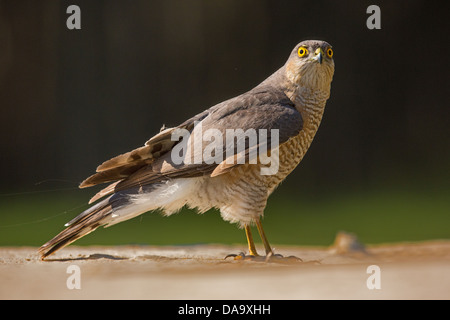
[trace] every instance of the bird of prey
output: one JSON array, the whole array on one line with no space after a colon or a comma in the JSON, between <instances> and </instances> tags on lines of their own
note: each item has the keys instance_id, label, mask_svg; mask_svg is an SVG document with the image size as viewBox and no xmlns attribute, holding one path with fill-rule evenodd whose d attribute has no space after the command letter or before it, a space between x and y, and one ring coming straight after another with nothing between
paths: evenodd
<instances>
[{"instance_id":1,"label":"bird of prey","mask_svg":"<svg viewBox=\"0 0 450 320\"><path fill-rule=\"evenodd\" d=\"M264 246L267 258L274 254L262 228L261 219L269 196L274 190L300 162L311 144L321 122L326 102L329 98L334 69L333 50L328 42L316 40L305 40L296 45L283 66L254 88L238 96L217 104L182 123L178 127L164 128L141 147L108 160L98 166L96 172L81 183L80 188L106 183L111 183L91 199L90 203L97 202L65 225L65 229L39 248L39 253L43 259L58 250L102 226L107 227L132 218L149 211L159 210L166 215L173 214L185 206L197 209L200 214L212 208L219 209L223 219L232 223L236 223L245 230L248 244L249 255L232 255L237 259L241 258L258 257L250 227L256 225ZM241 150L225 139L229 130L240 130L248 135L235 138L245 141ZM214 133L214 139L203 136L199 142L209 141L196 147L197 136L201 136L208 131ZM274 165L274 172L262 174L262 170L270 165ZM249 132L265 132L265 135L256 135L257 139L250 139ZM273 159L271 164L265 161L269 155ZM266 159L262 155L261 150L267 150ZM198 157L209 153L210 159ZM179 132L186 133L182 138Z\"/></svg>"}]
</instances>

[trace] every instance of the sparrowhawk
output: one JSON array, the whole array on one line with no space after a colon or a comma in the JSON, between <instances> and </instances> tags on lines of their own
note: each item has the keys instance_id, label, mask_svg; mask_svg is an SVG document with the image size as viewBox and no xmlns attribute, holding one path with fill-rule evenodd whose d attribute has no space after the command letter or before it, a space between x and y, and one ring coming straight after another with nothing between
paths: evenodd
<instances>
[{"instance_id":1,"label":"sparrowhawk","mask_svg":"<svg viewBox=\"0 0 450 320\"><path fill-rule=\"evenodd\" d=\"M265 80L249 91L205 110L176 127L164 128L141 147L111 159L98 166L96 172L81 183L81 188L108 182L112 183L95 195L90 202L98 202L66 224L66 228L39 249L40 255L44 258L101 226L110 226L153 210L160 210L166 215L173 214L185 206L197 209L200 214L212 208L218 208L224 220L237 224L245 230L249 249L249 258L258 256L249 226L256 225L264 245L267 258L274 255L262 227L261 220L268 197L274 190L301 161L309 147L318 129L330 91L334 70L333 50L327 42L315 40L307 40L296 45L285 64ZM257 135L257 140L251 143L248 135L244 137L245 143L242 151L225 139L230 129L246 132L266 130L264 135ZM278 155L273 158L276 170L270 174L262 174L261 169L269 167L257 150L267 150L266 155ZM202 137L199 142L210 141L195 148L195 133L205 133L210 129L215 130L215 139ZM174 139L174 133L187 131L187 137ZM191 160L207 153L215 160L200 158L200 162ZM185 139L188 147L183 151L180 147ZM182 161L175 161L174 155L181 155Z\"/></svg>"}]
</instances>

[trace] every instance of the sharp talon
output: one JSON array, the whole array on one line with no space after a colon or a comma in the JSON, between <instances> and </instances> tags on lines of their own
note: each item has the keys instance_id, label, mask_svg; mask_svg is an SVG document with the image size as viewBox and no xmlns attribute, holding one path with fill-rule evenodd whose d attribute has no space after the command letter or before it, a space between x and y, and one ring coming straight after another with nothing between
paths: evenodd
<instances>
[{"instance_id":1,"label":"sharp talon","mask_svg":"<svg viewBox=\"0 0 450 320\"><path fill-rule=\"evenodd\" d=\"M235 261L236 260L243 260L247 257L244 252L240 252L239 254L228 254L224 259L224 260L230 257L233 257Z\"/></svg>"},{"instance_id":2,"label":"sharp talon","mask_svg":"<svg viewBox=\"0 0 450 320\"><path fill-rule=\"evenodd\" d=\"M253 255L251 254L247 255L243 252L238 253L240 254L228 254L224 259L224 260L233 256L234 260L248 260L260 262L277 262L281 263L285 262L303 262L303 260L297 257L293 256L284 257L283 255L279 254L274 254L273 252L269 252L266 256Z\"/></svg>"},{"instance_id":3,"label":"sharp talon","mask_svg":"<svg viewBox=\"0 0 450 320\"><path fill-rule=\"evenodd\" d=\"M234 258L236 259L234 260L245 260L246 256L244 252L240 252L238 256Z\"/></svg>"},{"instance_id":4,"label":"sharp talon","mask_svg":"<svg viewBox=\"0 0 450 320\"><path fill-rule=\"evenodd\" d=\"M284 257L283 255L279 254L274 254L273 252L269 252L266 257L265 260L265 262L281 262L279 263L288 262L303 262L303 260L297 257L293 256Z\"/></svg>"}]
</instances>

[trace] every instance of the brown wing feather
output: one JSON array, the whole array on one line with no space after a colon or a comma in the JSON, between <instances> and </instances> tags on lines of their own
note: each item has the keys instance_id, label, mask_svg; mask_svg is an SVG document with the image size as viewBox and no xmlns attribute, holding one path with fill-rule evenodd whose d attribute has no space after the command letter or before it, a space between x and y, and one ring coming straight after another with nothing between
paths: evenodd
<instances>
[{"instance_id":1,"label":"brown wing feather","mask_svg":"<svg viewBox=\"0 0 450 320\"><path fill-rule=\"evenodd\" d=\"M153 159L152 146L144 146L133 150L124 154L119 155L102 163L102 164L97 167L96 172L102 172L117 168L122 166L126 166L139 163L145 160L149 160Z\"/></svg>"},{"instance_id":2,"label":"brown wing feather","mask_svg":"<svg viewBox=\"0 0 450 320\"><path fill-rule=\"evenodd\" d=\"M216 176L231 171L237 164L228 165L224 162L220 164L215 163L209 164L204 163L196 164L176 164L172 162L170 151L177 142L171 140L173 131L178 128L183 128L191 131L194 127L195 121L202 121L203 129L218 128L224 134L226 129L240 128L245 131L250 128L259 129L279 129L279 144L283 143L293 136L297 135L302 127L302 117L282 91L268 90L272 88L261 87L253 90L248 93L221 103L193 117L177 127L164 130L147 141L144 146L106 161L97 168L98 172L81 183L80 187L87 187L106 182L121 180L105 188L92 198L91 202L111 193L137 186L141 186L172 178L208 175Z\"/></svg>"},{"instance_id":3,"label":"brown wing feather","mask_svg":"<svg viewBox=\"0 0 450 320\"><path fill-rule=\"evenodd\" d=\"M170 150L176 142L171 140L171 135L175 128L168 128L159 133L146 142L144 146L138 148L124 154L119 155L111 159L106 161L97 167L96 171L100 172L108 170L122 166L127 166L131 164L138 164L144 161L150 163L152 159L157 158L162 154Z\"/></svg>"},{"instance_id":4,"label":"brown wing feather","mask_svg":"<svg viewBox=\"0 0 450 320\"><path fill-rule=\"evenodd\" d=\"M128 165L123 165L119 167L113 168L109 170L99 172L90 176L81 183L79 187L82 188L93 186L99 184L108 182L112 182L126 178L147 164L146 162L140 162L138 163L132 163Z\"/></svg>"},{"instance_id":5,"label":"brown wing feather","mask_svg":"<svg viewBox=\"0 0 450 320\"><path fill-rule=\"evenodd\" d=\"M96 201L105 196L111 194L115 192L117 184L121 182L123 180L120 180L110 184L105 188L100 191L89 200L89 204L91 204Z\"/></svg>"},{"instance_id":6,"label":"brown wing feather","mask_svg":"<svg viewBox=\"0 0 450 320\"><path fill-rule=\"evenodd\" d=\"M106 161L97 167L97 172L86 179L80 184L80 188L90 187L98 184L120 180L126 178L146 165L151 164L154 160L170 150L176 142L171 140L171 133L176 128L170 128L161 132L146 142L146 145L115 157Z\"/></svg>"}]
</instances>

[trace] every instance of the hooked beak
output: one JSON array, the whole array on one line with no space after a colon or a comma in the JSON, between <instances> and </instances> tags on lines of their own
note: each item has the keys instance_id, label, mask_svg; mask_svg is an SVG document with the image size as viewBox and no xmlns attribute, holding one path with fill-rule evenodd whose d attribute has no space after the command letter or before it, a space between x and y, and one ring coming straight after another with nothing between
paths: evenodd
<instances>
[{"instance_id":1,"label":"hooked beak","mask_svg":"<svg viewBox=\"0 0 450 320\"><path fill-rule=\"evenodd\" d=\"M315 52L315 56L311 59L317 61L321 64L322 64L323 57L324 53L322 49L321 48L317 48Z\"/></svg>"}]
</instances>

